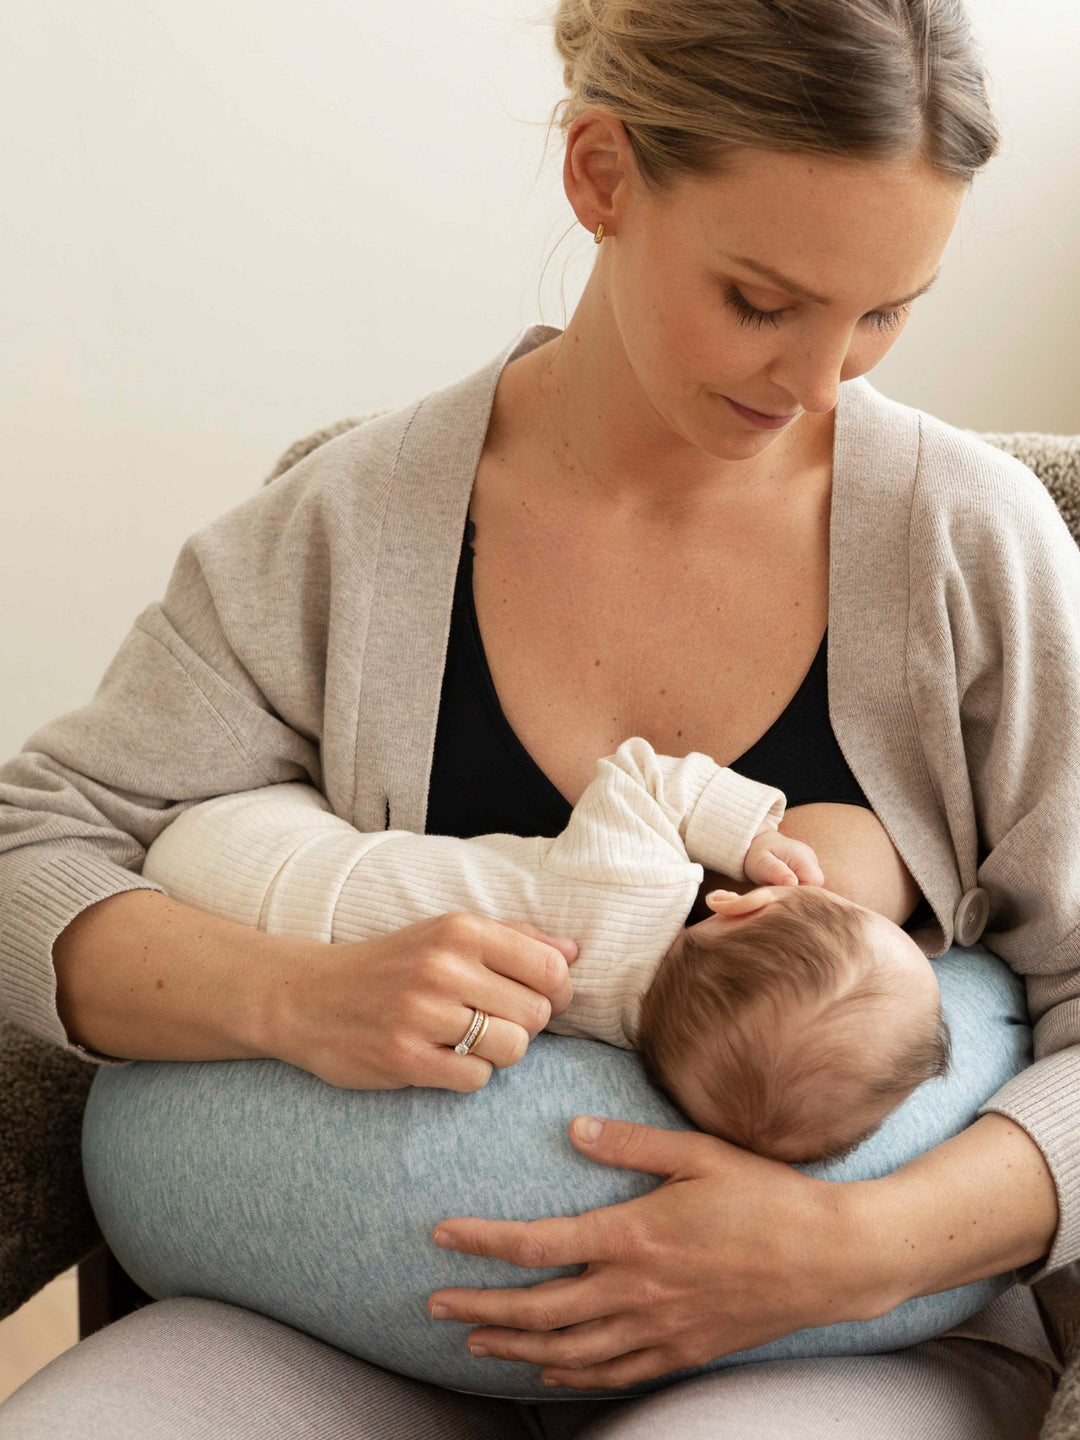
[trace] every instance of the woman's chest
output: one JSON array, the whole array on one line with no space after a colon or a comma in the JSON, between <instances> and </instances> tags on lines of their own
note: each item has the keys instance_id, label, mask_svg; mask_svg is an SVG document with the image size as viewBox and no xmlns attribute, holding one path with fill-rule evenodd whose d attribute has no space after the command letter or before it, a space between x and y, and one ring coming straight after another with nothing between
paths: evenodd
<instances>
[{"instance_id":1,"label":"woman's chest","mask_svg":"<svg viewBox=\"0 0 1080 1440\"><path fill-rule=\"evenodd\" d=\"M811 487L782 514L742 505L679 524L545 504L509 479L504 464L487 471L482 460L469 506L475 524L473 594L482 643L502 710L525 749L568 801L574 804L595 773L595 762L632 734L642 735L660 753L682 755L698 749L725 765L738 758L768 730L797 692L818 651L828 618L828 486Z\"/></svg>"}]
</instances>

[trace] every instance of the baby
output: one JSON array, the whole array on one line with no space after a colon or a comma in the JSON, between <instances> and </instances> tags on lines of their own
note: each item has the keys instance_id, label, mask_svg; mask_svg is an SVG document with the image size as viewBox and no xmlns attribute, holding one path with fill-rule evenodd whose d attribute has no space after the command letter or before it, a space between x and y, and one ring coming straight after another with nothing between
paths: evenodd
<instances>
[{"instance_id":1,"label":"baby","mask_svg":"<svg viewBox=\"0 0 1080 1440\"><path fill-rule=\"evenodd\" d=\"M546 1028L637 1049L647 1072L698 1127L765 1155L793 1162L847 1155L920 1084L948 1068L948 1040L934 971L914 940L890 920L829 891L811 848L778 832L786 797L697 753L681 758L658 755L642 737L632 737L603 759L561 834L553 838L492 834L467 839L390 830L362 834L334 813L317 789L292 782L209 800L186 810L150 845L142 872L183 902L264 931L340 943L370 939L450 910L531 923L549 934L572 936L579 944L570 1006ZM712 915L687 927L706 869L758 885L744 894L715 890L705 898Z\"/></svg>"}]
</instances>

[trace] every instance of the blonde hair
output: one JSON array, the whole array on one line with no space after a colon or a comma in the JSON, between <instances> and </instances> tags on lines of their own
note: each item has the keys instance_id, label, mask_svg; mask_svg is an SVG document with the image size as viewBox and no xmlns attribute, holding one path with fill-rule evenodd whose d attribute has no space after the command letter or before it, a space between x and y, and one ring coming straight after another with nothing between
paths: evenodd
<instances>
[{"instance_id":1,"label":"blonde hair","mask_svg":"<svg viewBox=\"0 0 1080 1440\"><path fill-rule=\"evenodd\" d=\"M874 1108L879 1120L923 1082L948 1072L951 1037L939 1009L894 1052L867 1064L864 1049L851 1044L861 1015L873 1004L901 1002L875 959L864 915L814 887L799 887L785 903L774 903L738 927L688 927L669 950L640 1006L635 1043L648 1079L680 1101L672 1075L689 1054L699 1061L696 1074L713 1114L723 1118L715 1132L734 1143L769 1155L779 1143L808 1152L783 1158L836 1158L849 1152L877 1127L855 1131L851 1116L865 1124L866 1108ZM783 1021L802 1010L806 1020L793 1043L778 1043Z\"/></svg>"},{"instance_id":2,"label":"blonde hair","mask_svg":"<svg viewBox=\"0 0 1080 1440\"><path fill-rule=\"evenodd\" d=\"M961 0L560 0L554 15L554 41L569 94L554 106L547 130L557 125L563 135L585 109L599 108L624 124L644 185L654 192L668 190L682 178L720 173L727 153L738 147L898 162L920 158L941 174L969 182L997 151L1001 140L987 99L985 74Z\"/></svg>"}]
</instances>

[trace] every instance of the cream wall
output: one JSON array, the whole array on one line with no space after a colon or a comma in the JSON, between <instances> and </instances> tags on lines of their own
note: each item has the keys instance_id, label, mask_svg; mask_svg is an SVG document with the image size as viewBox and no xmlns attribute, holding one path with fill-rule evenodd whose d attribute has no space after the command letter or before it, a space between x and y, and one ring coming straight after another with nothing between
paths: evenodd
<instances>
[{"instance_id":1,"label":"cream wall","mask_svg":"<svg viewBox=\"0 0 1080 1440\"><path fill-rule=\"evenodd\" d=\"M14 6L0 51L1 178L6 223L0 229L0 402L4 558L0 574L0 759L16 752L31 731L53 715L86 703L137 612L161 594L183 538L247 496L293 438L348 413L401 404L483 365L525 323L565 323L595 252L562 196L558 147L541 164L544 124L561 84L540 0L415 0L403 6L300 0L99 0L92 5ZM1008 150L982 178L952 246L950 267L874 380L884 391L972 428L1080 431L1077 244L1080 21L1067 0L973 0L972 11L988 52Z\"/></svg>"}]
</instances>

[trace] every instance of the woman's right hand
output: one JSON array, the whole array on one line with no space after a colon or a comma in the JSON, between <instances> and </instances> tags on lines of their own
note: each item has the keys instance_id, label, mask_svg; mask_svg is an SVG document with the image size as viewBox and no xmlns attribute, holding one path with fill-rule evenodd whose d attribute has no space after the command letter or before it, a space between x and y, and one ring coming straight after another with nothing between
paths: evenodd
<instances>
[{"instance_id":1,"label":"woman's right hand","mask_svg":"<svg viewBox=\"0 0 1080 1440\"><path fill-rule=\"evenodd\" d=\"M502 922L455 911L425 920L369 941L305 946L302 957L283 953L268 1053L341 1088L373 1090L423 1086L467 1092L483 1088L495 1068L509 1067L522 1059L532 1038L568 1006L573 990L568 967L579 953L576 941L549 936L527 922ZM485 1010L491 1018L481 1043L466 1057L454 1053L473 1019L473 1008Z\"/></svg>"}]
</instances>

